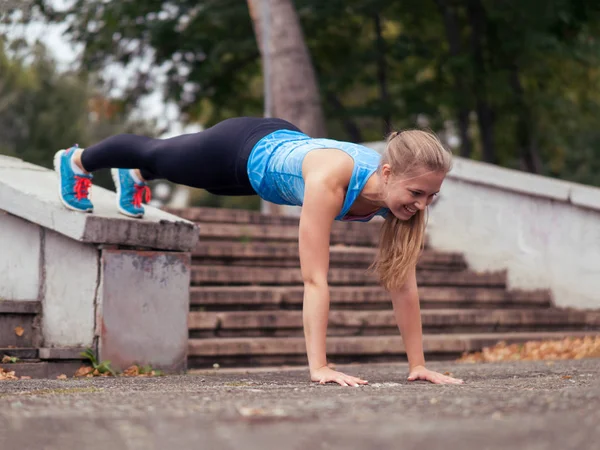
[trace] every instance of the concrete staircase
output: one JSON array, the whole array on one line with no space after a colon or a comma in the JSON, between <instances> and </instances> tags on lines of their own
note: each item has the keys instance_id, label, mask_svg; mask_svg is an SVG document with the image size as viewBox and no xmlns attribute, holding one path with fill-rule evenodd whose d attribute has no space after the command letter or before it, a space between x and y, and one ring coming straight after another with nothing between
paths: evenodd
<instances>
[{"instance_id":1,"label":"concrete staircase","mask_svg":"<svg viewBox=\"0 0 600 450\"><path fill-rule=\"evenodd\" d=\"M298 257L298 218L276 217L248 211L206 208L168 209L168 212L199 224L200 240L193 252L190 299L188 367L209 367L216 363L223 367L292 364L306 364L305 347L302 329L302 283ZM470 271L461 253L441 253L427 247L418 264L418 277L424 334L424 348L428 359L449 359L500 341L516 342L600 333L600 314L596 312L555 308L548 291L525 292L508 290L505 272L477 273ZM334 362L405 361L405 352L393 317L389 295L377 285L375 277L366 271L374 256L380 224L336 223L332 229L330 270L331 304L327 344L329 361Z\"/></svg>"},{"instance_id":2,"label":"concrete staircase","mask_svg":"<svg viewBox=\"0 0 600 450\"><path fill-rule=\"evenodd\" d=\"M40 348L41 333L40 328L42 306L40 301L12 301L0 299L0 367L8 371L16 371L18 376L29 376L33 378L53 378L63 373L71 374L81 365L82 359L77 349L60 349ZM18 363L1 362L5 356L16 358Z\"/></svg>"}]
</instances>

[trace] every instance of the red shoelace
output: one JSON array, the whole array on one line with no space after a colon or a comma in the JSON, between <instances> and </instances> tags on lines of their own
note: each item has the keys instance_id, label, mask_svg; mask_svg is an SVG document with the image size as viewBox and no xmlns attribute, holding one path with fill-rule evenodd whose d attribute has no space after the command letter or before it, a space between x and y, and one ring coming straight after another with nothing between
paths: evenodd
<instances>
[{"instance_id":1,"label":"red shoelace","mask_svg":"<svg viewBox=\"0 0 600 450\"><path fill-rule=\"evenodd\" d=\"M145 202L148 203L151 199L151 192L150 188L146 185L142 185L134 184L135 190L132 203L137 208L141 207L142 201L145 196Z\"/></svg>"},{"instance_id":2,"label":"red shoelace","mask_svg":"<svg viewBox=\"0 0 600 450\"><path fill-rule=\"evenodd\" d=\"M90 179L85 177L75 176L76 182L74 188L75 194L77 200L81 200L88 197L89 193L89 189L92 183Z\"/></svg>"}]
</instances>

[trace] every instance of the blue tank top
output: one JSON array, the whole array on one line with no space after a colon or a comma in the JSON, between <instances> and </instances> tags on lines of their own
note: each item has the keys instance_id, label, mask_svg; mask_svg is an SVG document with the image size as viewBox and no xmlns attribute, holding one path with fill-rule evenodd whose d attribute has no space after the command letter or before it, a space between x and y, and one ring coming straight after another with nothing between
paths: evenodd
<instances>
[{"instance_id":1,"label":"blue tank top","mask_svg":"<svg viewBox=\"0 0 600 450\"><path fill-rule=\"evenodd\" d=\"M262 138L253 148L250 154L247 167L250 183L260 197L272 203L278 204L302 206L304 197L304 181L302 175L302 163L307 153L314 149L331 148L342 150L352 157L354 161L354 166L344 202L340 213L334 220L353 221L370 221L375 215L386 216L388 208L383 208L368 216L349 216L348 211L361 192L370 176L377 170L380 156L376 151L361 145L328 139L314 139L300 132L288 130L278 130Z\"/></svg>"}]
</instances>

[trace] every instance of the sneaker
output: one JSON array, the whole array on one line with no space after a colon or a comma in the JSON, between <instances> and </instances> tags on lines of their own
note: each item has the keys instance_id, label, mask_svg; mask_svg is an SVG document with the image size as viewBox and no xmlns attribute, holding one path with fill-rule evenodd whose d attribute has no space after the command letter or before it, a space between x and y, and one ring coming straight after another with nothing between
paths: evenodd
<instances>
[{"instance_id":1,"label":"sneaker","mask_svg":"<svg viewBox=\"0 0 600 450\"><path fill-rule=\"evenodd\" d=\"M79 174L74 172L71 164L72 156L78 147L77 145L67 149L58 151L54 157L54 168L59 176L59 196L63 204L69 209L82 212L93 212L93 206L89 198L89 192L93 178L91 174Z\"/></svg>"},{"instance_id":2,"label":"sneaker","mask_svg":"<svg viewBox=\"0 0 600 450\"><path fill-rule=\"evenodd\" d=\"M131 175L130 169L111 169L111 174L117 190L117 207L119 212L127 216L139 218L143 217L145 211L141 202L145 199L146 203L150 201L151 193L148 185L144 182L137 182Z\"/></svg>"}]
</instances>

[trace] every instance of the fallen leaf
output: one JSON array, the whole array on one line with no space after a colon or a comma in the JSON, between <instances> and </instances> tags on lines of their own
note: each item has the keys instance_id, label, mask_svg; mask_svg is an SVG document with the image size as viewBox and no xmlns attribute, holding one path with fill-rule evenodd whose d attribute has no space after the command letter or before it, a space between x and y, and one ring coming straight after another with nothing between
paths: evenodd
<instances>
[{"instance_id":1,"label":"fallen leaf","mask_svg":"<svg viewBox=\"0 0 600 450\"><path fill-rule=\"evenodd\" d=\"M75 372L74 377L82 377L87 375L93 371L94 370L92 367L88 366L82 366Z\"/></svg>"},{"instance_id":2,"label":"fallen leaf","mask_svg":"<svg viewBox=\"0 0 600 450\"><path fill-rule=\"evenodd\" d=\"M133 365L131 366L123 372L123 375L126 376L138 376L140 371L139 366L135 365Z\"/></svg>"},{"instance_id":3,"label":"fallen leaf","mask_svg":"<svg viewBox=\"0 0 600 450\"><path fill-rule=\"evenodd\" d=\"M2 368L0 368L0 381L3 380L15 380L19 379L15 376L15 372L13 371L6 371Z\"/></svg>"},{"instance_id":4,"label":"fallen leaf","mask_svg":"<svg viewBox=\"0 0 600 450\"><path fill-rule=\"evenodd\" d=\"M2 361L0 361L4 364L12 362L11 361L11 357L6 355L2 358Z\"/></svg>"},{"instance_id":5,"label":"fallen leaf","mask_svg":"<svg viewBox=\"0 0 600 450\"><path fill-rule=\"evenodd\" d=\"M572 378L572 376L564 376L561 378L567 380Z\"/></svg>"},{"instance_id":6,"label":"fallen leaf","mask_svg":"<svg viewBox=\"0 0 600 450\"><path fill-rule=\"evenodd\" d=\"M58 375L57 378L57 379L62 380L64 380L68 378L66 374L60 374L62 375Z\"/></svg>"},{"instance_id":7,"label":"fallen leaf","mask_svg":"<svg viewBox=\"0 0 600 450\"><path fill-rule=\"evenodd\" d=\"M20 326L16 326L14 330L16 335L20 337L23 336L25 330Z\"/></svg>"},{"instance_id":8,"label":"fallen leaf","mask_svg":"<svg viewBox=\"0 0 600 450\"><path fill-rule=\"evenodd\" d=\"M568 337L560 340L544 341L529 341L522 344L515 344L509 345L505 342L500 342L494 346L483 348L481 352L465 353L457 362L467 362L471 363L484 362L544 360L548 361L557 360L569 360L587 358L600 357L600 336L587 336L582 338L572 338Z\"/></svg>"},{"instance_id":9,"label":"fallen leaf","mask_svg":"<svg viewBox=\"0 0 600 450\"><path fill-rule=\"evenodd\" d=\"M23 380L28 380L33 378L30 376L21 376L20 379Z\"/></svg>"}]
</instances>

